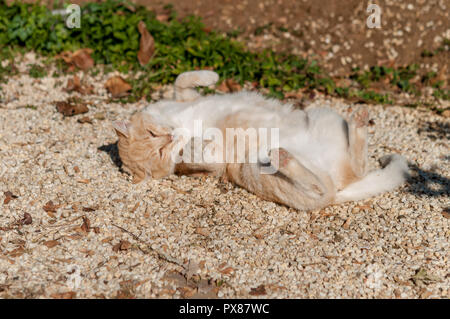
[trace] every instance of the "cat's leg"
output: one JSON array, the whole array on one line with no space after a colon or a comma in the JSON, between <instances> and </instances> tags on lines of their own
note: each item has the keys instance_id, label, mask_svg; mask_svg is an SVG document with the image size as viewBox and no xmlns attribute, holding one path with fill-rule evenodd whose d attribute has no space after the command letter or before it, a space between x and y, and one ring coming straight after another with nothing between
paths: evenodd
<instances>
[{"instance_id":1,"label":"cat's leg","mask_svg":"<svg viewBox=\"0 0 450 319\"><path fill-rule=\"evenodd\" d=\"M225 169L225 164L215 163L178 163L175 168L175 174L179 175L198 176L202 176L206 175L219 177L223 176Z\"/></svg>"},{"instance_id":2,"label":"cat's leg","mask_svg":"<svg viewBox=\"0 0 450 319\"><path fill-rule=\"evenodd\" d=\"M182 161L175 166L175 173L179 175L201 176L203 175L222 176L224 173L226 165L223 161L223 156L216 158L210 158L208 161L207 155L212 153L206 153L213 151L219 151L219 145L211 140L203 140L199 138L193 137L189 143L185 144L179 155L181 156Z\"/></svg>"},{"instance_id":3,"label":"cat's leg","mask_svg":"<svg viewBox=\"0 0 450 319\"><path fill-rule=\"evenodd\" d=\"M195 89L195 87L202 86L211 86L217 83L219 78L218 74L212 71L204 70L199 71L195 71L185 72L179 75L176 80L174 85L175 87L175 100L181 102L192 101L198 98L200 95Z\"/></svg>"},{"instance_id":4,"label":"cat's leg","mask_svg":"<svg viewBox=\"0 0 450 319\"><path fill-rule=\"evenodd\" d=\"M270 161L270 166L275 167L274 174L264 174L263 171L267 172L266 168L269 164L258 163L256 164L227 164L227 175L229 180L237 184L263 198L280 203L293 208L304 210L309 210L323 207L333 202L336 190L333 183L328 174L319 171L313 172L300 163L297 159L284 149L280 148L271 150L269 155Z\"/></svg>"},{"instance_id":5,"label":"cat's leg","mask_svg":"<svg viewBox=\"0 0 450 319\"><path fill-rule=\"evenodd\" d=\"M367 145L367 127L369 119L369 115L368 110L366 106L363 106L353 112L353 113L348 121L348 140L350 160L350 165L356 177L362 177L366 175L367 171L368 162Z\"/></svg>"}]
</instances>

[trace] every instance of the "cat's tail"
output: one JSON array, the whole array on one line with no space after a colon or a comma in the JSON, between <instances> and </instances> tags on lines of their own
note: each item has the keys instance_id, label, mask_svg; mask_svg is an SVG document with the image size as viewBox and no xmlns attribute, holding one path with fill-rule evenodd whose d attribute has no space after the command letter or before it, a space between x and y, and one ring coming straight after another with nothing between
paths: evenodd
<instances>
[{"instance_id":1,"label":"cat's tail","mask_svg":"<svg viewBox=\"0 0 450 319\"><path fill-rule=\"evenodd\" d=\"M174 85L175 87L175 100L181 102L192 101L196 99L201 95L195 90L195 87L202 86L210 86L216 84L219 79L218 73L212 71L206 70L200 70L198 71L193 71L185 72L179 75L176 80Z\"/></svg>"},{"instance_id":2,"label":"cat's tail","mask_svg":"<svg viewBox=\"0 0 450 319\"><path fill-rule=\"evenodd\" d=\"M351 184L336 194L335 203L341 203L349 201L355 201L364 199L397 188L405 182L409 175L408 165L406 159L399 155L393 154L381 157L380 162L383 168L369 173L362 179Z\"/></svg>"}]
</instances>

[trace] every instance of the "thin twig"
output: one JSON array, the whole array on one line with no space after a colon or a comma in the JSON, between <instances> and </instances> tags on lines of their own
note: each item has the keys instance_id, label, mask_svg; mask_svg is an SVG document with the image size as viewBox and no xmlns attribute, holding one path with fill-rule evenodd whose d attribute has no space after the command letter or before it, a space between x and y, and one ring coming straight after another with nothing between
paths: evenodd
<instances>
[{"instance_id":1,"label":"thin twig","mask_svg":"<svg viewBox=\"0 0 450 319\"><path fill-rule=\"evenodd\" d=\"M136 240L146 246L144 247L138 244L138 248L144 253L148 253L149 252L145 250L149 250L152 251L157 254L158 257L163 260L167 261L167 262L175 264L184 268L183 263L174 258L167 255L157 250L147 243L139 238L139 237L126 229L113 223L110 223L114 226L126 233L130 235Z\"/></svg>"}]
</instances>

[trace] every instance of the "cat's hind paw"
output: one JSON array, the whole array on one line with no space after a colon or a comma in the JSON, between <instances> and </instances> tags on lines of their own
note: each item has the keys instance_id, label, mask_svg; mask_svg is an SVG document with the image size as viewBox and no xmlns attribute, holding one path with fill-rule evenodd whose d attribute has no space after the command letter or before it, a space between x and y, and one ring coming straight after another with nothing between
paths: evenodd
<instances>
[{"instance_id":1,"label":"cat's hind paw","mask_svg":"<svg viewBox=\"0 0 450 319\"><path fill-rule=\"evenodd\" d=\"M294 179L305 170L303 166L291 153L289 153L286 149L282 148L275 148L270 150L269 155L270 162L271 166L278 170L281 173L286 176Z\"/></svg>"},{"instance_id":2,"label":"cat's hind paw","mask_svg":"<svg viewBox=\"0 0 450 319\"><path fill-rule=\"evenodd\" d=\"M215 72L207 70L201 70L197 71L191 71L180 74L177 78L175 82L175 86L182 89L187 88L192 88L200 86L211 86L216 84L219 79L219 75Z\"/></svg>"},{"instance_id":3,"label":"cat's hind paw","mask_svg":"<svg viewBox=\"0 0 450 319\"><path fill-rule=\"evenodd\" d=\"M351 117L351 122L353 122L356 126L358 128L367 126L369 121L369 114L367 106L361 106L355 111L353 113Z\"/></svg>"}]
</instances>

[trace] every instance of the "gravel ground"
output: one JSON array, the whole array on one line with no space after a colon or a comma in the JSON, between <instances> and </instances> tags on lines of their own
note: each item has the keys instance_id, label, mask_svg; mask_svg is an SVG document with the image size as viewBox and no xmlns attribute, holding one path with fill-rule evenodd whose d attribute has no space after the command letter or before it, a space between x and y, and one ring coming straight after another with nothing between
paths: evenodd
<instances>
[{"instance_id":1,"label":"gravel ground","mask_svg":"<svg viewBox=\"0 0 450 319\"><path fill-rule=\"evenodd\" d=\"M371 118L369 150L372 168L377 167L377 158L396 151L409 159L412 175L410 182L400 189L366 200L309 212L298 211L262 200L240 188L213 178L170 177L134 185L118 165L116 137L111 125L112 120L127 117L146 106L144 102L125 105L110 102L103 84L110 75L78 75L94 86L94 94L81 97L89 102L89 113L65 118L57 112L53 102L67 99L71 95L63 90L69 77L33 79L23 72L2 86L0 113L0 297L107 298L251 297L282 298L450 298L449 250L450 228L449 178L450 166L449 150L450 120L425 110L396 107L370 106ZM351 107L342 100L317 96L310 105L327 105L346 115ZM16 66L23 70L35 58L29 53L26 60ZM87 115L92 123L79 123Z\"/></svg>"}]
</instances>

